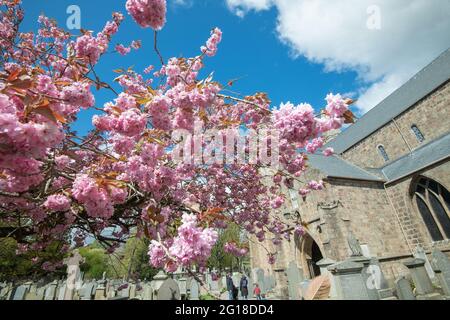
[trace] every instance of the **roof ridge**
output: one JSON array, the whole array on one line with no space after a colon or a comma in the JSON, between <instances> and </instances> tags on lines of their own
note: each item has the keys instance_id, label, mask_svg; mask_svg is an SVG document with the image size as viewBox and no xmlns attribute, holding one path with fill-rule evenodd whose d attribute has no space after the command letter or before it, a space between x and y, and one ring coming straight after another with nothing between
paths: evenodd
<instances>
[{"instance_id":1,"label":"roof ridge","mask_svg":"<svg viewBox=\"0 0 450 320\"><path fill-rule=\"evenodd\" d=\"M356 122L345 130L340 133L337 137L326 144L326 145L334 148L338 154L344 152L376 131L385 125L390 121L416 104L421 100L450 80L450 47L444 51L435 59L424 67L407 81L365 114Z\"/></svg>"}]
</instances>

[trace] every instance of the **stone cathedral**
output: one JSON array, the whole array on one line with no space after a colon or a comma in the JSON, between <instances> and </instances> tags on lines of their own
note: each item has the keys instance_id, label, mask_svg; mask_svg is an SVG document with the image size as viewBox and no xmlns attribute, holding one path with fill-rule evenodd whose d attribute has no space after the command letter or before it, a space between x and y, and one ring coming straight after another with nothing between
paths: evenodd
<instances>
[{"instance_id":1,"label":"stone cathedral","mask_svg":"<svg viewBox=\"0 0 450 320\"><path fill-rule=\"evenodd\" d=\"M365 256L377 258L386 278L391 281L407 271L402 262L412 257L418 248L429 255L434 247L449 255L450 250L450 48L402 86L349 127L333 137L329 137L326 147L334 147L335 156L311 155L308 169L304 177L305 181L322 179L327 185L323 191L311 193L304 201L298 195L299 185L295 185L294 190L285 190L287 200L284 206L273 213L290 224L300 221L308 226L306 234L299 239L284 240L281 244L274 246L269 236L262 245L255 241L250 242L251 269L260 268L275 278L279 287L286 282L286 269L294 260L307 280L320 275L320 268L316 263L325 258L341 262L350 256L348 237L356 238ZM276 252L276 263L270 266L267 261L267 251Z\"/></svg>"}]
</instances>

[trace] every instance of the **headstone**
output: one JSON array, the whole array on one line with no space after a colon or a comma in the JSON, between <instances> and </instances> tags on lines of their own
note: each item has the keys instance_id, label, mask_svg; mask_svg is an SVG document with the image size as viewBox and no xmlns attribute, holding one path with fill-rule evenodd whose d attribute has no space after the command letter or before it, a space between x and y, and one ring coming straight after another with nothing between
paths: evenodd
<instances>
[{"instance_id":1,"label":"headstone","mask_svg":"<svg viewBox=\"0 0 450 320\"><path fill-rule=\"evenodd\" d=\"M435 275L432 267L425 252L423 248L420 245L416 247L413 254L415 258L421 259L425 261L425 268L428 275L430 279L434 279Z\"/></svg>"},{"instance_id":2,"label":"headstone","mask_svg":"<svg viewBox=\"0 0 450 320\"><path fill-rule=\"evenodd\" d=\"M429 277L425 267L425 260L416 258L408 260L403 263L410 271L414 284L416 288L416 295L425 295L433 293L433 288L432 283Z\"/></svg>"},{"instance_id":3,"label":"headstone","mask_svg":"<svg viewBox=\"0 0 450 320\"><path fill-rule=\"evenodd\" d=\"M303 279L303 277L300 273L300 271L295 261L291 261L287 269L288 289L289 295L289 299L292 300L298 300L300 297L300 283Z\"/></svg>"},{"instance_id":4,"label":"headstone","mask_svg":"<svg viewBox=\"0 0 450 320\"><path fill-rule=\"evenodd\" d=\"M131 284L127 283L120 286L122 287L120 291L119 289L119 295L120 297L129 299L130 297L130 285Z\"/></svg>"},{"instance_id":5,"label":"headstone","mask_svg":"<svg viewBox=\"0 0 450 320\"><path fill-rule=\"evenodd\" d=\"M211 289L212 281L212 277L210 273L208 273L210 272L206 273L205 278L206 285L209 290L213 290Z\"/></svg>"},{"instance_id":6,"label":"headstone","mask_svg":"<svg viewBox=\"0 0 450 320\"><path fill-rule=\"evenodd\" d=\"M179 291L180 289L180 295L182 299L187 297L187 279L185 278L180 278L178 281Z\"/></svg>"},{"instance_id":7,"label":"headstone","mask_svg":"<svg viewBox=\"0 0 450 320\"><path fill-rule=\"evenodd\" d=\"M446 299L450 300L449 289L443 277L442 271L439 268L435 267L434 266L433 270L435 273L435 279L441 284L441 288L442 290L444 295L448 297Z\"/></svg>"},{"instance_id":8,"label":"headstone","mask_svg":"<svg viewBox=\"0 0 450 320\"><path fill-rule=\"evenodd\" d=\"M143 300L153 300L153 289L150 283L145 283L143 287L144 287L143 292Z\"/></svg>"},{"instance_id":9,"label":"headstone","mask_svg":"<svg viewBox=\"0 0 450 320\"><path fill-rule=\"evenodd\" d=\"M42 300L44 299L46 287L44 286L40 286L42 287L38 287L36 291L37 299L38 300Z\"/></svg>"},{"instance_id":10,"label":"headstone","mask_svg":"<svg viewBox=\"0 0 450 320\"><path fill-rule=\"evenodd\" d=\"M85 283L81 289L80 298L82 300L91 300L94 294L96 285L92 282L89 283L86 284Z\"/></svg>"},{"instance_id":11,"label":"headstone","mask_svg":"<svg viewBox=\"0 0 450 320\"><path fill-rule=\"evenodd\" d=\"M157 300L179 300L181 299L179 286L178 285L176 281L170 278L168 278L162 285L159 289L157 293Z\"/></svg>"},{"instance_id":12,"label":"headstone","mask_svg":"<svg viewBox=\"0 0 450 320\"><path fill-rule=\"evenodd\" d=\"M67 266L67 276L65 293L64 300L73 300L73 295L74 297L75 290L79 290L81 286L81 276L80 269L79 265L85 260L79 253L76 249L69 258L64 261Z\"/></svg>"},{"instance_id":13,"label":"headstone","mask_svg":"<svg viewBox=\"0 0 450 320\"><path fill-rule=\"evenodd\" d=\"M254 280L249 276L247 277L248 281L248 299L253 299L254 297L253 293L254 289Z\"/></svg>"},{"instance_id":14,"label":"headstone","mask_svg":"<svg viewBox=\"0 0 450 320\"><path fill-rule=\"evenodd\" d=\"M27 292L25 296L25 300L37 300L36 289L37 291L37 286L32 283L34 282L28 282L24 284L24 285L28 287L27 290Z\"/></svg>"},{"instance_id":15,"label":"headstone","mask_svg":"<svg viewBox=\"0 0 450 320\"><path fill-rule=\"evenodd\" d=\"M50 283L45 291L44 301L45 300L55 300L56 296L56 291L58 283L56 280L51 283Z\"/></svg>"},{"instance_id":16,"label":"headstone","mask_svg":"<svg viewBox=\"0 0 450 320\"><path fill-rule=\"evenodd\" d=\"M107 294L106 283L107 283L104 276L103 276L102 280L99 280L98 283L97 287L96 287L94 295L95 295L94 299L97 300L103 300L107 299Z\"/></svg>"},{"instance_id":17,"label":"headstone","mask_svg":"<svg viewBox=\"0 0 450 320\"><path fill-rule=\"evenodd\" d=\"M190 293L190 300L199 300L199 284L194 278L191 282Z\"/></svg>"},{"instance_id":18,"label":"headstone","mask_svg":"<svg viewBox=\"0 0 450 320\"><path fill-rule=\"evenodd\" d=\"M395 281L395 285L397 294L399 300L414 300L416 299L414 295L413 290L411 286L410 281L404 277L401 277Z\"/></svg>"},{"instance_id":19,"label":"headstone","mask_svg":"<svg viewBox=\"0 0 450 320\"><path fill-rule=\"evenodd\" d=\"M436 249L434 249L432 253L432 263L433 267L439 270L440 270L439 281L443 290L446 295L450 296L450 263L449 259L445 254L440 251Z\"/></svg>"},{"instance_id":20,"label":"headstone","mask_svg":"<svg viewBox=\"0 0 450 320\"><path fill-rule=\"evenodd\" d=\"M66 290L67 286L68 285L64 284L59 287L58 297L57 295L57 300L65 300Z\"/></svg>"},{"instance_id":21,"label":"headstone","mask_svg":"<svg viewBox=\"0 0 450 320\"><path fill-rule=\"evenodd\" d=\"M223 276L221 279L222 287L225 288L227 287L226 280L226 276Z\"/></svg>"},{"instance_id":22,"label":"headstone","mask_svg":"<svg viewBox=\"0 0 450 320\"><path fill-rule=\"evenodd\" d=\"M362 278L367 292L369 296L369 300L379 300L378 289L378 283L377 276L380 271L375 267L370 267L370 259L362 255L360 256L354 256L350 257L348 261L350 261L363 264L363 268L361 271Z\"/></svg>"},{"instance_id":23,"label":"headstone","mask_svg":"<svg viewBox=\"0 0 450 320\"><path fill-rule=\"evenodd\" d=\"M155 275L151 283L151 285L153 289L153 298L154 300L157 299L157 293L160 288L167 279L169 278L167 274L163 273L165 272L161 270L157 275Z\"/></svg>"},{"instance_id":24,"label":"headstone","mask_svg":"<svg viewBox=\"0 0 450 320\"><path fill-rule=\"evenodd\" d=\"M345 300L371 300L367 290L366 284L361 273L364 266L363 264L348 260L332 265L327 269L335 276L335 281L337 292L338 299Z\"/></svg>"},{"instance_id":25,"label":"headstone","mask_svg":"<svg viewBox=\"0 0 450 320\"><path fill-rule=\"evenodd\" d=\"M29 289L29 287L24 285L21 285L16 288L14 293L13 296L12 300L24 300L27 293Z\"/></svg>"},{"instance_id":26,"label":"headstone","mask_svg":"<svg viewBox=\"0 0 450 320\"><path fill-rule=\"evenodd\" d=\"M131 282L129 286L130 287L129 296L130 299L134 299L136 298L137 290L137 285L133 282Z\"/></svg>"},{"instance_id":27,"label":"headstone","mask_svg":"<svg viewBox=\"0 0 450 320\"><path fill-rule=\"evenodd\" d=\"M264 272L262 269L258 268L256 271L256 282L259 286L261 290L261 294L266 294L267 292L267 288L266 288Z\"/></svg>"},{"instance_id":28,"label":"headstone","mask_svg":"<svg viewBox=\"0 0 450 320\"><path fill-rule=\"evenodd\" d=\"M235 287L239 288L240 284L241 274L238 272L234 272L232 276L232 280Z\"/></svg>"},{"instance_id":29,"label":"headstone","mask_svg":"<svg viewBox=\"0 0 450 320\"><path fill-rule=\"evenodd\" d=\"M211 280L210 285L210 290L214 292L219 291L220 291L219 286L219 282L216 280Z\"/></svg>"}]
</instances>

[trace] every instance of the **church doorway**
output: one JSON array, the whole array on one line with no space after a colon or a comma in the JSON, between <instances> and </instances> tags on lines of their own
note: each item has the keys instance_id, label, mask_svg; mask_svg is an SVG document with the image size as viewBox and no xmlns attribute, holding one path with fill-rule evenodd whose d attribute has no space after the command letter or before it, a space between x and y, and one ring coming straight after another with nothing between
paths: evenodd
<instances>
[{"instance_id":1,"label":"church doorway","mask_svg":"<svg viewBox=\"0 0 450 320\"><path fill-rule=\"evenodd\" d=\"M312 279L321 275L319 266L317 266L317 262L321 260L323 257L322 253L318 245L314 239L307 233L301 238L299 247L300 249L300 256L301 264L303 268L305 275Z\"/></svg>"}]
</instances>

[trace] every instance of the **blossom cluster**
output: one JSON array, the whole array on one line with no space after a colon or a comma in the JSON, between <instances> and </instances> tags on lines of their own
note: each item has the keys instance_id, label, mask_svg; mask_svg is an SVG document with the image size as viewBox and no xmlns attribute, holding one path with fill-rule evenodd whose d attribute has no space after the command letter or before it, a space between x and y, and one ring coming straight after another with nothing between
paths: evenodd
<instances>
[{"instance_id":1,"label":"blossom cluster","mask_svg":"<svg viewBox=\"0 0 450 320\"><path fill-rule=\"evenodd\" d=\"M127 0L126 4L126 8L129 13L140 26L144 28L150 27L156 30L162 29L166 21L166 13L167 9L166 0Z\"/></svg>"},{"instance_id":2,"label":"blossom cluster","mask_svg":"<svg viewBox=\"0 0 450 320\"><path fill-rule=\"evenodd\" d=\"M169 271L173 272L180 266L189 267L193 260L204 266L211 253L211 249L218 239L218 232L210 228L202 228L198 226L197 218L195 215L185 214L182 217L182 223L178 230L178 235L173 240L166 244L167 248L166 250L160 242L153 240L150 245L149 250L150 260L153 266L162 267L166 267Z\"/></svg>"}]
</instances>

